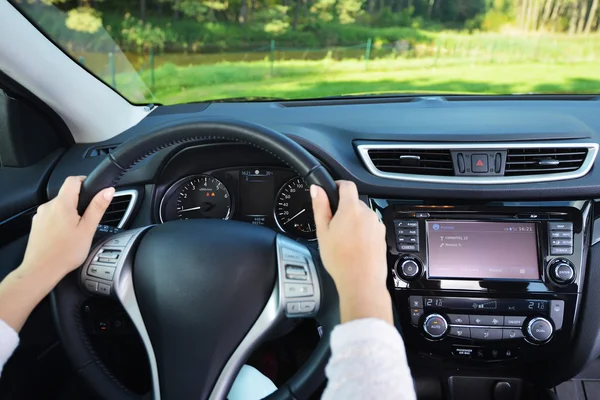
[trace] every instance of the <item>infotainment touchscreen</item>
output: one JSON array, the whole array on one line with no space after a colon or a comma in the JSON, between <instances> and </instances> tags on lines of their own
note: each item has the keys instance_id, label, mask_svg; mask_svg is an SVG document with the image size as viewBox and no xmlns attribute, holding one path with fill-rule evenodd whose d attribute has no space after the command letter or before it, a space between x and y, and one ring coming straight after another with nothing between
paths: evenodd
<instances>
[{"instance_id":1,"label":"infotainment touchscreen","mask_svg":"<svg viewBox=\"0 0 600 400\"><path fill-rule=\"evenodd\" d=\"M428 256L428 277L439 278L519 279L526 280L536 280L540 278L537 247L536 228L534 223L482 222L442 220L427 220Z\"/></svg>"}]
</instances>

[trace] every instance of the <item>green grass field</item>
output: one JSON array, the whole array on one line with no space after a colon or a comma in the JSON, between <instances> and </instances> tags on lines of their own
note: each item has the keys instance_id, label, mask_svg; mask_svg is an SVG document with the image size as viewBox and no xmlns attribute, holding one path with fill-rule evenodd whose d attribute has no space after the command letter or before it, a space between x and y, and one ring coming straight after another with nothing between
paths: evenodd
<instances>
[{"instance_id":1,"label":"green grass field","mask_svg":"<svg viewBox=\"0 0 600 400\"><path fill-rule=\"evenodd\" d=\"M269 62L269 52L256 53L180 54L158 54L155 59L154 81L148 65L148 56L129 54L117 60L117 70L131 62L134 69L141 69L141 85L136 73L121 73L116 76L118 90L135 102L152 101L166 104L236 97L272 97L288 99L312 98L350 94L389 93L428 93L501 94L524 93L600 93L600 35L574 38L563 35L536 37L521 37L492 34L469 35L461 34L438 34L429 43L411 49L409 53L399 54L391 47L374 47L371 61L365 62L364 51L356 47L309 50L280 50L274 53L274 63ZM95 52L94 57L86 56L86 66L110 84L106 66L106 56ZM144 85L151 89L153 96L138 89Z\"/></svg>"},{"instance_id":2,"label":"green grass field","mask_svg":"<svg viewBox=\"0 0 600 400\"><path fill-rule=\"evenodd\" d=\"M263 96L289 99L312 98L345 94L387 93L463 93L467 94L558 93L600 93L600 62L590 62L571 64L469 64L446 62L434 65L432 60L377 60L370 63L366 70L364 61L347 60L343 61L290 61L277 63L272 76L267 62L225 63L213 65L182 67L166 65L156 70L154 94L155 101L166 104L234 97L256 97ZM143 73L145 82L150 82L149 74Z\"/></svg>"}]
</instances>

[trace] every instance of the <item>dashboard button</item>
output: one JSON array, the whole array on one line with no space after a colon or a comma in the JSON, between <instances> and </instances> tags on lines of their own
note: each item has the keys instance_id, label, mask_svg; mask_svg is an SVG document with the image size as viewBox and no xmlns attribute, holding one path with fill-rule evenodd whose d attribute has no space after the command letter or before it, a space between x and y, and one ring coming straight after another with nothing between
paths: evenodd
<instances>
[{"instance_id":1,"label":"dashboard button","mask_svg":"<svg viewBox=\"0 0 600 400\"><path fill-rule=\"evenodd\" d=\"M522 338L524 337L521 330L519 329L510 329L504 328L502 331L502 338L505 339L517 339Z\"/></svg>"},{"instance_id":2,"label":"dashboard button","mask_svg":"<svg viewBox=\"0 0 600 400\"><path fill-rule=\"evenodd\" d=\"M567 238L572 239L573 237L573 233L570 231L551 231L550 234L551 238Z\"/></svg>"},{"instance_id":3,"label":"dashboard button","mask_svg":"<svg viewBox=\"0 0 600 400\"><path fill-rule=\"evenodd\" d=\"M407 220L394 220L394 226L397 228L418 228L418 221L414 221L410 220L406 221Z\"/></svg>"},{"instance_id":4,"label":"dashboard button","mask_svg":"<svg viewBox=\"0 0 600 400\"><path fill-rule=\"evenodd\" d=\"M424 313L423 309L415 308L411 308L411 323L416 326L418 326L419 322L421 317Z\"/></svg>"},{"instance_id":5,"label":"dashboard button","mask_svg":"<svg viewBox=\"0 0 600 400\"><path fill-rule=\"evenodd\" d=\"M553 332L553 328L549 321L542 317L536 317L529 322L527 329L528 337L534 341L539 343L548 341L551 337Z\"/></svg>"},{"instance_id":6,"label":"dashboard button","mask_svg":"<svg viewBox=\"0 0 600 400\"><path fill-rule=\"evenodd\" d=\"M437 314L432 314L427 316L424 322L423 327L424 331L431 337L436 339L441 337L447 332L448 328L447 322L441 315Z\"/></svg>"},{"instance_id":7,"label":"dashboard button","mask_svg":"<svg viewBox=\"0 0 600 400\"><path fill-rule=\"evenodd\" d=\"M448 317L450 321L450 324L455 325L468 325L469 323L469 316L467 315L452 314L448 314Z\"/></svg>"},{"instance_id":8,"label":"dashboard button","mask_svg":"<svg viewBox=\"0 0 600 400\"><path fill-rule=\"evenodd\" d=\"M401 251L414 252L418 251L418 245L416 244L398 244L397 247L397 249Z\"/></svg>"},{"instance_id":9,"label":"dashboard button","mask_svg":"<svg viewBox=\"0 0 600 400\"><path fill-rule=\"evenodd\" d=\"M572 231L573 229L573 223L571 222L549 222L548 224L549 230L554 231Z\"/></svg>"},{"instance_id":10,"label":"dashboard button","mask_svg":"<svg viewBox=\"0 0 600 400\"><path fill-rule=\"evenodd\" d=\"M469 315L470 324L473 325L498 326L502 326L504 322L504 316L496 316L476 315Z\"/></svg>"},{"instance_id":11,"label":"dashboard button","mask_svg":"<svg viewBox=\"0 0 600 400\"><path fill-rule=\"evenodd\" d=\"M409 299L409 306L415 308L422 308L423 306L423 297L421 296L410 296Z\"/></svg>"},{"instance_id":12,"label":"dashboard button","mask_svg":"<svg viewBox=\"0 0 600 400\"><path fill-rule=\"evenodd\" d=\"M457 337L470 338L471 336L470 332L470 328L460 327L450 326L449 336Z\"/></svg>"},{"instance_id":13,"label":"dashboard button","mask_svg":"<svg viewBox=\"0 0 600 400\"><path fill-rule=\"evenodd\" d=\"M458 170L460 174L465 173L465 165L464 156L462 153L458 153L457 156L457 160Z\"/></svg>"},{"instance_id":14,"label":"dashboard button","mask_svg":"<svg viewBox=\"0 0 600 400\"><path fill-rule=\"evenodd\" d=\"M472 154L471 157L471 171L475 173L487 173L488 171L488 155L484 154Z\"/></svg>"},{"instance_id":15,"label":"dashboard button","mask_svg":"<svg viewBox=\"0 0 600 400\"><path fill-rule=\"evenodd\" d=\"M418 235L418 230L413 228L409 228L405 229L397 229L396 232L397 236L414 236Z\"/></svg>"},{"instance_id":16,"label":"dashboard button","mask_svg":"<svg viewBox=\"0 0 600 400\"><path fill-rule=\"evenodd\" d=\"M552 239L551 242L551 246L573 246L573 240L571 239Z\"/></svg>"},{"instance_id":17,"label":"dashboard button","mask_svg":"<svg viewBox=\"0 0 600 400\"><path fill-rule=\"evenodd\" d=\"M562 247L552 246L551 249L551 255L572 255L573 253L573 247L570 246L566 247Z\"/></svg>"},{"instance_id":18,"label":"dashboard button","mask_svg":"<svg viewBox=\"0 0 600 400\"><path fill-rule=\"evenodd\" d=\"M526 318L525 316L505 316L504 319L504 326L516 327L520 328L523 324Z\"/></svg>"},{"instance_id":19,"label":"dashboard button","mask_svg":"<svg viewBox=\"0 0 600 400\"><path fill-rule=\"evenodd\" d=\"M414 244L418 243L418 237L416 236L401 236L397 237L397 243L414 243Z\"/></svg>"},{"instance_id":20,"label":"dashboard button","mask_svg":"<svg viewBox=\"0 0 600 400\"><path fill-rule=\"evenodd\" d=\"M471 327L471 338L479 340L498 340L502 339L502 329L487 328L479 327Z\"/></svg>"},{"instance_id":21,"label":"dashboard button","mask_svg":"<svg viewBox=\"0 0 600 400\"><path fill-rule=\"evenodd\" d=\"M563 324L564 306L564 301L560 300L551 300L550 311L550 316L554 324L556 330L560 330Z\"/></svg>"}]
</instances>

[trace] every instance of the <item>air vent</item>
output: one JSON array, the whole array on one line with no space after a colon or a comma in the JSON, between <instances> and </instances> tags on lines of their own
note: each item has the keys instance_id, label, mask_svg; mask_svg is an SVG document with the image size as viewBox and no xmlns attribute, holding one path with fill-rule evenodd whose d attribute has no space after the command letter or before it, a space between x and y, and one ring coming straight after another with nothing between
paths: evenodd
<instances>
[{"instance_id":1,"label":"air vent","mask_svg":"<svg viewBox=\"0 0 600 400\"><path fill-rule=\"evenodd\" d=\"M451 154L449 150L424 149L372 149L368 151L368 155L376 168L382 172L422 175L453 176L454 172L453 164Z\"/></svg>"},{"instance_id":2,"label":"air vent","mask_svg":"<svg viewBox=\"0 0 600 400\"><path fill-rule=\"evenodd\" d=\"M576 171L581 168L588 154L588 149L584 147L560 148L518 148L508 149L505 171L505 176L537 175L541 174L562 173Z\"/></svg>"},{"instance_id":3,"label":"air vent","mask_svg":"<svg viewBox=\"0 0 600 400\"><path fill-rule=\"evenodd\" d=\"M113 152L118 146L118 144L114 144L116 145L110 145L98 147L95 147L88 150L85 157L89 158L107 155Z\"/></svg>"},{"instance_id":4,"label":"air vent","mask_svg":"<svg viewBox=\"0 0 600 400\"><path fill-rule=\"evenodd\" d=\"M501 184L533 183L575 179L585 176L593 167L599 147L598 143L568 142L507 142L477 143L453 143L377 142L355 141L357 151L369 173L381 178L404 181L427 183L488 185ZM494 172L475 174L459 174L461 160L457 155L462 153L463 155L492 154L494 161ZM496 154L501 154L499 173L496 164ZM463 163L471 160L464 158Z\"/></svg>"},{"instance_id":5,"label":"air vent","mask_svg":"<svg viewBox=\"0 0 600 400\"><path fill-rule=\"evenodd\" d=\"M116 192L110 205L104 215L100 223L102 225L106 225L119 228L122 228L127 222L135 205L137 197L137 191L133 190Z\"/></svg>"}]
</instances>

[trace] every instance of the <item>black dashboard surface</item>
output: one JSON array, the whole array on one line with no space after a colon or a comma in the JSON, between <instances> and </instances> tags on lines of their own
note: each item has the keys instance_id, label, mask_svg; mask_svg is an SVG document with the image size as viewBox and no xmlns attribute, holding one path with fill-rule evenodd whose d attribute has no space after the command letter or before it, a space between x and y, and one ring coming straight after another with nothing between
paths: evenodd
<instances>
[{"instance_id":1,"label":"black dashboard surface","mask_svg":"<svg viewBox=\"0 0 600 400\"><path fill-rule=\"evenodd\" d=\"M485 185L462 184L458 185L397 181L377 177L369 173L357 155L354 145L355 141L449 142L552 141L568 140L572 142L584 141L598 143L600 136L600 101L590 96L553 100L525 96L492 98L477 101L477 97L469 98L422 98L409 102L391 99L387 102L380 99L376 102L349 100L302 102L214 103L158 107L137 125L105 142L96 144L118 144L130 138L143 134L150 127L194 114L207 118L233 118L261 124L286 134L309 150L327 166L336 178L353 180L362 192L372 196L437 199L455 199L488 200L500 197L504 199L541 199L594 198L600 196L600 170L592 169L586 177L564 181L503 185L499 184ZM74 146L62 157L49 181L48 196L54 197L66 175L89 173L100 161L102 157L88 158L83 157L91 145L79 144ZM156 172L172 151L168 149L158 153L128 173L122 182L123 186L152 182Z\"/></svg>"}]
</instances>

